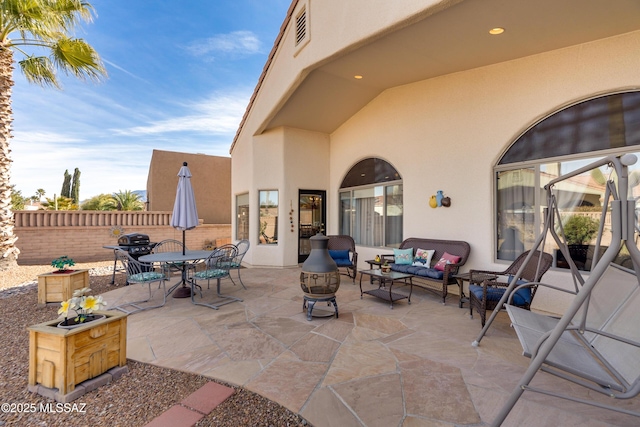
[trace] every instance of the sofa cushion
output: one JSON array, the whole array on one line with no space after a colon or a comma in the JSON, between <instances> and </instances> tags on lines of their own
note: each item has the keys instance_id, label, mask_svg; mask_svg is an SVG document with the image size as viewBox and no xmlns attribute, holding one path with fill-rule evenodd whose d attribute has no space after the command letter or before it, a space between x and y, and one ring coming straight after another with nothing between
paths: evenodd
<instances>
[{"instance_id":1,"label":"sofa cushion","mask_svg":"<svg viewBox=\"0 0 640 427\"><path fill-rule=\"evenodd\" d=\"M438 270L444 271L445 267L445 265L450 264L454 264L459 262L461 258L460 256L456 256L445 252L440 259L436 264L434 267L437 271Z\"/></svg>"},{"instance_id":2,"label":"sofa cushion","mask_svg":"<svg viewBox=\"0 0 640 427\"><path fill-rule=\"evenodd\" d=\"M409 264L409 265L413 263L413 248L409 248L407 249L393 249L394 255L394 263L397 264Z\"/></svg>"},{"instance_id":3,"label":"sofa cushion","mask_svg":"<svg viewBox=\"0 0 640 427\"><path fill-rule=\"evenodd\" d=\"M431 263L431 259L435 252L434 250L417 249L413 261L413 266L426 267L430 267Z\"/></svg>"},{"instance_id":4,"label":"sofa cushion","mask_svg":"<svg viewBox=\"0 0 640 427\"><path fill-rule=\"evenodd\" d=\"M445 274L441 271L439 271L432 268L420 267L412 265L394 263L390 265L392 271L401 272L401 273L410 274L427 278L441 280Z\"/></svg>"},{"instance_id":5,"label":"sofa cushion","mask_svg":"<svg viewBox=\"0 0 640 427\"><path fill-rule=\"evenodd\" d=\"M328 250L329 254L334 261L339 260L345 260L349 261L349 250Z\"/></svg>"},{"instance_id":6,"label":"sofa cushion","mask_svg":"<svg viewBox=\"0 0 640 427\"><path fill-rule=\"evenodd\" d=\"M531 288L528 287L520 289L513 294L513 304L519 306L527 305L531 303ZM506 289L502 287L489 287L487 291L487 301L499 301L502 297ZM483 287L480 285L471 284L469 287L469 291L475 295L481 301L483 297ZM520 282L527 283L524 281L517 281Z\"/></svg>"}]
</instances>

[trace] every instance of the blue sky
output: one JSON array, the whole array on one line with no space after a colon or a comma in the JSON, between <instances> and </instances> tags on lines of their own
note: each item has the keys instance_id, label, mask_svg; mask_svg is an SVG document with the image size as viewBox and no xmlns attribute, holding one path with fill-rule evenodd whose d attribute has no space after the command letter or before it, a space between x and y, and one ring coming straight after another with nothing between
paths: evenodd
<instances>
[{"instance_id":1,"label":"blue sky","mask_svg":"<svg viewBox=\"0 0 640 427\"><path fill-rule=\"evenodd\" d=\"M43 188L49 198L60 193L65 170L81 169L80 199L84 200L102 193L146 189L147 172L153 149L227 156L238 125L290 4L290 0L195 0L182 2L158 0L152 2L116 0L90 0L97 14L93 22L85 25L75 34L90 43L101 55L109 75L103 83L82 82L66 76L61 77L63 91L28 84L17 69L14 74L13 102L14 120L13 128L11 182L25 196L33 196L37 188Z\"/></svg>"}]
</instances>

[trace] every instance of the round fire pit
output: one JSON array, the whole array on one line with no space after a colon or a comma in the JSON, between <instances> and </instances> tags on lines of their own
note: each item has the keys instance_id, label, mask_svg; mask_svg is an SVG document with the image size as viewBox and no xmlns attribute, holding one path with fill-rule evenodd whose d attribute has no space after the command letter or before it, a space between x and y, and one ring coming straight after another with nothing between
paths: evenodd
<instances>
[{"instance_id":1,"label":"round fire pit","mask_svg":"<svg viewBox=\"0 0 640 427\"><path fill-rule=\"evenodd\" d=\"M336 318L338 317L338 308L335 296L340 284L340 276L338 268L335 262L331 257L327 249L329 238L319 233L310 238L311 250L309 256L302 266L302 271L300 275L300 284L304 294L303 309L307 308L307 320L311 321L315 303L319 301L326 302L328 305L333 304ZM325 309L323 314L316 312L316 317L325 317L327 312Z\"/></svg>"}]
</instances>

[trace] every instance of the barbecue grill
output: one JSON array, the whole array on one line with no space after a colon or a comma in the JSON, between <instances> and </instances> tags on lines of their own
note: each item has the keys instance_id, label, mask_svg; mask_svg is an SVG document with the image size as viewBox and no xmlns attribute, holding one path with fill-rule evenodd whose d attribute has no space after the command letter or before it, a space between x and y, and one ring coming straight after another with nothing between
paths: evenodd
<instances>
[{"instance_id":1,"label":"barbecue grill","mask_svg":"<svg viewBox=\"0 0 640 427\"><path fill-rule=\"evenodd\" d=\"M127 251L131 257L137 260L141 256L146 255L150 253L155 245L155 243L150 243L149 236L145 234L137 233L129 233L121 236L118 240L118 247L122 250Z\"/></svg>"},{"instance_id":2,"label":"barbecue grill","mask_svg":"<svg viewBox=\"0 0 640 427\"><path fill-rule=\"evenodd\" d=\"M118 240L118 245L114 245L102 246L106 249L114 250L114 269L111 284L115 284L115 275L117 267L117 258L115 255L115 251L119 249L128 252L129 255L136 260L140 257L144 255L150 254L156 243L150 243L148 235L139 233L131 233L120 236Z\"/></svg>"}]
</instances>

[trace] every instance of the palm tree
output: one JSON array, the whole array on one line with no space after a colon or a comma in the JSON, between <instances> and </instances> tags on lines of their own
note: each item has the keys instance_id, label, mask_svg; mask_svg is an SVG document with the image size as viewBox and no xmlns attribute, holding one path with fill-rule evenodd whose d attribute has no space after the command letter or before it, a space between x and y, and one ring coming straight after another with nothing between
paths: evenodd
<instances>
[{"instance_id":1,"label":"palm tree","mask_svg":"<svg viewBox=\"0 0 640 427\"><path fill-rule=\"evenodd\" d=\"M14 51L22 57L18 64L27 81L43 86L60 87L55 71L59 70L82 79L99 80L107 74L98 55L85 40L68 37L81 22L91 22L94 8L85 0L1 0L0 5L0 256L0 271L17 266L17 259L19 251L15 246L17 238L14 234L14 219L11 207L10 166L11 162L9 144L13 119L11 104L14 62ZM42 48L49 56L42 56L36 52Z\"/></svg>"},{"instance_id":2,"label":"palm tree","mask_svg":"<svg viewBox=\"0 0 640 427\"><path fill-rule=\"evenodd\" d=\"M139 195L129 190L124 191L120 190L120 191L112 195L113 198L111 207L115 208L115 210L122 211L139 211L144 210L144 204L141 199Z\"/></svg>"}]
</instances>

